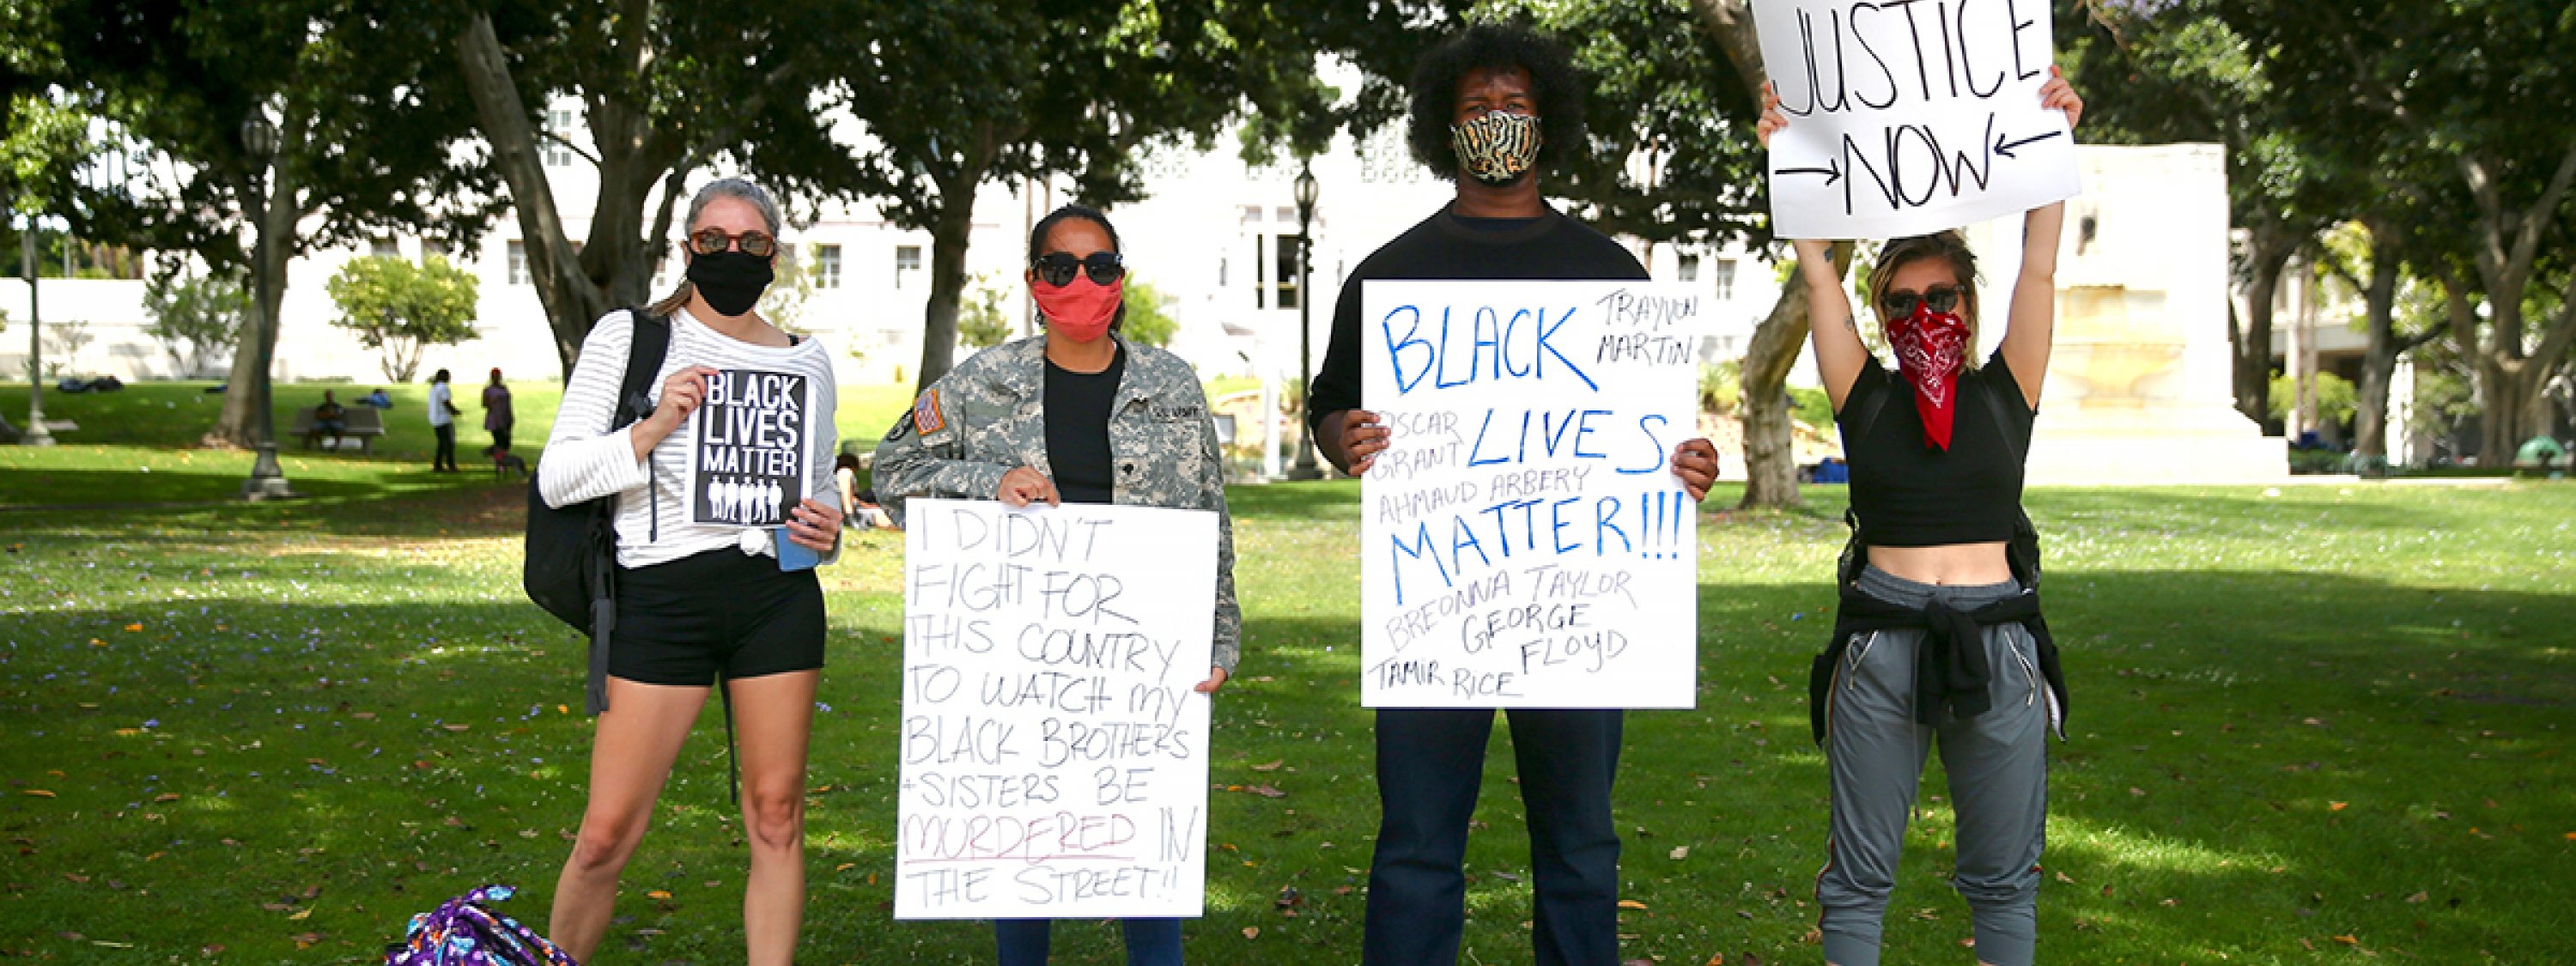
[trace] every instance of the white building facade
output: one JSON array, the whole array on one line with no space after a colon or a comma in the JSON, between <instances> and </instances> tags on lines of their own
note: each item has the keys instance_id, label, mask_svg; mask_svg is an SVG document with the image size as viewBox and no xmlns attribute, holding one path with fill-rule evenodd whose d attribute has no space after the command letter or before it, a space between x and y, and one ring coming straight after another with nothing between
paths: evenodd
<instances>
[{"instance_id":1,"label":"white building facade","mask_svg":"<svg viewBox=\"0 0 2576 966\"><path fill-rule=\"evenodd\" d=\"M1210 376L1295 380L1298 374L1297 321L1310 296L1314 359L1320 363L1342 281L1361 259L1447 202L1451 188L1412 161L1396 127L1356 145L1345 138L1311 162L1321 195L1312 224L1311 294L1298 289L1294 162L1249 166L1231 151L1158 150L1145 160L1147 199L1111 209L1134 277L1158 290L1179 327L1171 348ZM506 212L472 251L452 252L419 237L388 237L295 259L290 264L274 373L282 381L385 382L376 353L330 321L338 314L324 284L352 258L444 256L480 279L476 339L426 350L415 380L444 367L471 383L496 366L515 379L554 379L560 371L515 216ZM810 294L793 312L793 324L836 347L845 383L909 383L917 376L933 242L928 232L897 228L869 204L792 205L816 216L783 232L795 259L815 270ZM216 376L222 368L186 373L145 329L141 281L45 279L41 299L47 323L76 322L87 342L66 356L49 338L47 365L67 375L113 375L126 380ZM1028 230L1067 195L1047 183L986 183L976 198L968 260L968 303L990 288L1024 333L1030 307L1021 281ZM1643 244L1657 279L1697 281L1720 311L1702 352L1711 361L1737 357L1777 292L1772 266L1753 253ZM543 160L569 237L587 236L597 172L576 152L554 147ZM21 324L0 335L0 372L22 373L27 349ZM20 323L27 318L23 283L0 280L0 308ZM548 126L578 142L578 112L562 105L549 113ZM673 285L679 262L663 263L653 286L657 295Z\"/></svg>"}]
</instances>

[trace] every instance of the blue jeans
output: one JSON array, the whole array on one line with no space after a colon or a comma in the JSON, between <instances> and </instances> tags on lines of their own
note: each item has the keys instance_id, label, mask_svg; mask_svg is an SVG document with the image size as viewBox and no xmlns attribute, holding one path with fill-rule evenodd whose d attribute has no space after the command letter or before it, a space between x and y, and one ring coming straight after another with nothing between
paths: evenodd
<instances>
[{"instance_id":1,"label":"blue jeans","mask_svg":"<svg viewBox=\"0 0 2576 966\"><path fill-rule=\"evenodd\" d=\"M1382 807L1381 829L1372 860L1361 961L1366 966L1453 966L1458 960L1464 922L1463 859L1495 712L1488 709L1380 709L1376 719L1376 768ZM1533 878L1532 955L1538 966L1617 966L1618 841L1610 799L1625 722L1619 710L1516 709L1507 711L1530 839Z\"/></svg>"},{"instance_id":2,"label":"blue jeans","mask_svg":"<svg viewBox=\"0 0 2576 966\"><path fill-rule=\"evenodd\" d=\"M1181 920L1172 918L1122 919L1128 966L1183 966ZM994 921L1000 966L1043 966L1048 960L1052 919L1004 919Z\"/></svg>"}]
</instances>

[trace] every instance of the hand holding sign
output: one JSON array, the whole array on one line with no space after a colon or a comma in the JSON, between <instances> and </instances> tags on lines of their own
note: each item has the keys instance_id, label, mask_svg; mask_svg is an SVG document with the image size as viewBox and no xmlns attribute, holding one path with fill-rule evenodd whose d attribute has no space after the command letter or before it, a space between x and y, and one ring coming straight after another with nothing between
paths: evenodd
<instances>
[{"instance_id":1,"label":"hand holding sign","mask_svg":"<svg viewBox=\"0 0 2576 966\"><path fill-rule=\"evenodd\" d=\"M1336 443L1340 458L1337 462L1351 475L1364 475L1373 466L1376 456L1390 446L1391 430L1375 414L1366 410L1354 409L1340 414L1338 424L1328 428L1325 438ZM1327 449L1328 458L1333 451Z\"/></svg>"},{"instance_id":2,"label":"hand holding sign","mask_svg":"<svg viewBox=\"0 0 2576 966\"><path fill-rule=\"evenodd\" d=\"M1757 0L1755 10L1764 56L1777 83L1765 85L1765 116L1756 132L1773 152L1770 165L1775 232L1790 238L1887 237L1924 234L2062 200L2079 192L2071 132L2082 105L2048 65L2053 55L2044 5L2006 0L1958 0L1931 5L1853 0Z\"/></svg>"}]
</instances>

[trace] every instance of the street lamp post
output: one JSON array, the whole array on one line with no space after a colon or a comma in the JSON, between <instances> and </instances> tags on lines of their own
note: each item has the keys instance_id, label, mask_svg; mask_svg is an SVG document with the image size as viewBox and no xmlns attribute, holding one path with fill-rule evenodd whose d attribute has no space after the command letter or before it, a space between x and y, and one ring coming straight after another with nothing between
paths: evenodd
<instances>
[{"instance_id":1,"label":"street lamp post","mask_svg":"<svg viewBox=\"0 0 2576 966\"><path fill-rule=\"evenodd\" d=\"M276 320L270 312L272 280L267 273L269 245L267 218L275 201L269 182L280 140L279 130L256 108L239 129L243 144L260 169L260 184L252 212L254 241L253 256L254 304L250 321L258 328L243 359L236 359L236 365L246 365L259 376L245 381L252 439L257 454L254 466L242 489L244 499L251 501L295 497L277 459L270 385L266 375L271 372Z\"/></svg>"},{"instance_id":2,"label":"street lamp post","mask_svg":"<svg viewBox=\"0 0 2576 966\"><path fill-rule=\"evenodd\" d=\"M1324 476L1315 459L1312 413L1305 410L1311 403L1311 382L1313 375L1311 359L1311 308L1313 297L1310 283L1311 225L1319 190L1309 163L1301 163L1301 170L1294 183L1294 197L1298 213L1298 289L1300 320L1300 339L1301 417L1301 440L1295 465L1287 475L1293 480L1317 480Z\"/></svg>"},{"instance_id":3,"label":"street lamp post","mask_svg":"<svg viewBox=\"0 0 2576 966\"><path fill-rule=\"evenodd\" d=\"M22 232L22 270L28 291L30 326L29 380L31 392L28 428L21 438L22 446L50 446L56 443L50 434L42 405L43 384L41 324L37 292L37 251L36 236L40 226L38 217L31 212L25 215L25 226Z\"/></svg>"}]
</instances>

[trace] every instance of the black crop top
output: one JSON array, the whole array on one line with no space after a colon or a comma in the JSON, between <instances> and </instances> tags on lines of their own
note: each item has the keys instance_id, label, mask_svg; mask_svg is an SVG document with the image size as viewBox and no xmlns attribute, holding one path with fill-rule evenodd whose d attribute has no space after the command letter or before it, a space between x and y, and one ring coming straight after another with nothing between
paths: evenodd
<instances>
[{"instance_id":1,"label":"black crop top","mask_svg":"<svg viewBox=\"0 0 2576 966\"><path fill-rule=\"evenodd\" d=\"M1945 452L1927 445L1913 386L1871 355L1837 416L1849 464L1851 504L1858 516L1860 541L1867 546L1915 547L2009 541L2014 533L2035 414L1999 351L1982 367L1959 376L1951 445ZM2000 403L2005 425L1997 426L1997 406L1986 399L1989 393ZM1865 417L1871 423L1865 428L1852 423Z\"/></svg>"}]
</instances>

